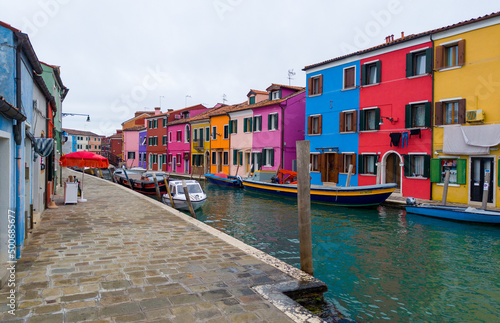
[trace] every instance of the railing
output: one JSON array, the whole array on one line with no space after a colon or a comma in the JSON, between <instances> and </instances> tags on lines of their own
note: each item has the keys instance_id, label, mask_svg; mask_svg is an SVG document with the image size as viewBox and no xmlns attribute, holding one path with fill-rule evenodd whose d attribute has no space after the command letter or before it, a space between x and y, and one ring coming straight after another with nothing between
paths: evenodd
<instances>
[{"instance_id":1,"label":"railing","mask_svg":"<svg viewBox=\"0 0 500 323\"><path fill-rule=\"evenodd\" d=\"M110 164L114 165L114 166L118 167L120 162L122 162L122 159L108 151L101 151L96 153L107 158Z\"/></svg>"}]
</instances>

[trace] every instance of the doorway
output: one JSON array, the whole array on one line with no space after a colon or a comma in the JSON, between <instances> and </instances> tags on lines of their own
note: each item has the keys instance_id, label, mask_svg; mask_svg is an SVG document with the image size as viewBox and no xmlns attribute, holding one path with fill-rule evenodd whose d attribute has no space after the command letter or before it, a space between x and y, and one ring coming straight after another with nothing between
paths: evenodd
<instances>
[{"instance_id":1,"label":"doorway","mask_svg":"<svg viewBox=\"0 0 500 323\"><path fill-rule=\"evenodd\" d=\"M222 173L222 169L223 153L224 152L220 151L218 152L217 153L217 173Z\"/></svg>"},{"instance_id":2,"label":"doorway","mask_svg":"<svg viewBox=\"0 0 500 323\"><path fill-rule=\"evenodd\" d=\"M401 187L401 173L400 168L401 168L399 164L400 160L399 156L395 153L390 153L386 158L385 179L385 183L395 183L397 184L397 188L400 189Z\"/></svg>"},{"instance_id":3,"label":"doorway","mask_svg":"<svg viewBox=\"0 0 500 323\"><path fill-rule=\"evenodd\" d=\"M172 172L176 173L175 172L177 171L177 158L178 157L174 156L172 158Z\"/></svg>"},{"instance_id":4,"label":"doorway","mask_svg":"<svg viewBox=\"0 0 500 323\"><path fill-rule=\"evenodd\" d=\"M471 157L471 173L470 196L470 200L476 202L482 202L483 196L483 192L485 181L485 173L490 172L490 182L488 188L488 196L487 203L493 203L494 162L494 159L490 157Z\"/></svg>"},{"instance_id":5,"label":"doorway","mask_svg":"<svg viewBox=\"0 0 500 323\"><path fill-rule=\"evenodd\" d=\"M327 174L326 178L324 182L329 182L338 183L339 181L339 159L340 155L336 153L327 153L325 154L326 158L326 168L327 166L326 174Z\"/></svg>"}]
</instances>

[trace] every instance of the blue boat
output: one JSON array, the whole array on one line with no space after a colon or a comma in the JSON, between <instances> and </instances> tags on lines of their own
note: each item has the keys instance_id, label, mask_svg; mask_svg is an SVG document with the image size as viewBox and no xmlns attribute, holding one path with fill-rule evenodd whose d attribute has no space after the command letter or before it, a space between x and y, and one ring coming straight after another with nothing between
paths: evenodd
<instances>
[{"instance_id":1,"label":"blue boat","mask_svg":"<svg viewBox=\"0 0 500 323\"><path fill-rule=\"evenodd\" d=\"M337 205L351 207L362 207L378 205L385 201L398 186L394 183L382 184L364 186L347 187L311 185L310 192L311 202ZM254 174L254 178L249 178L243 179L243 187L249 190L295 198L297 197L296 173L289 171L280 171L276 177L268 181L261 179L257 180L255 175L264 177L262 173Z\"/></svg>"},{"instance_id":2,"label":"blue boat","mask_svg":"<svg viewBox=\"0 0 500 323\"><path fill-rule=\"evenodd\" d=\"M237 176L233 176L227 175L223 173L206 173L208 174L204 174L205 178L209 181L209 183L215 184L221 186L233 187L240 188L242 187L242 179L239 175Z\"/></svg>"},{"instance_id":3,"label":"blue boat","mask_svg":"<svg viewBox=\"0 0 500 323\"><path fill-rule=\"evenodd\" d=\"M413 198L408 198L407 201L406 211L410 213L431 217L449 220L477 223L500 224L500 212L497 211L478 209L471 207L448 206L440 205L417 204Z\"/></svg>"}]
</instances>

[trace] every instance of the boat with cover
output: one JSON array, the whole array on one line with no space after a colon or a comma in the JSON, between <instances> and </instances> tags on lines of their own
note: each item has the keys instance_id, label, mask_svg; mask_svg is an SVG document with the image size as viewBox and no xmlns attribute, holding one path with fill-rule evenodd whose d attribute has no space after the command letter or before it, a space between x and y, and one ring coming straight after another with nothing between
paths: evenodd
<instances>
[{"instance_id":1,"label":"boat with cover","mask_svg":"<svg viewBox=\"0 0 500 323\"><path fill-rule=\"evenodd\" d=\"M338 186L311 185L310 192L311 202L339 205L339 206L360 207L379 205L387 199L398 186L394 183L382 184L364 186L342 187ZM289 170L280 170L276 175L266 180L266 175L257 171L251 177L243 179L243 185L245 189L260 192L295 198L297 197L297 173Z\"/></svg>"},{"instance_id":2,"label":"boat with cover","mask_svg":"<svg viewBox=\"0 0 500 323\"><path fill-rule=\"evenodd\" d=\"M170 180L168 184L172 197L174 204L174 208L180 210L188 211L189 209L184 191L182 184L182 180ZM198 181L194 180L185 180L190 199L192 205L194 210L196 210L202 207L206 201L207 197L205 193L201 187ZM172 207L172 204L168 194L162 194L162 201L169 206Z\"/></svg>"},{"instance_id":3,"label":"boat with cover","mask_svg":"<svg viewBox=\"0 0 500 323\"><path fill-rule=\"evenodd\" d=\"M165 172L161 172L147 171L145 172L137 170L127 170L120 168L113 173L113 176L116 182L129 188L129 180L132 184L133 190L143 194L150 195L156 195L156 189L153 177L153 174L155 174L157 179L159 189L161 193L166 193L166 188L165 183L168 182L168 176Z\"/></svg>"},{"instance_id":4,"label":"boat with cover","mask_svg":"<svg viewBox=\"0 0 500 323\"><path fill-rule=\"evenodd\" d=\"M205 178L207 179L209 183L215 184L221 186L234 187L241 188L242 186L242 179L240 175L235 176L227 175L223 173L206 173L208 174L204 174Z\"/></svg>"},{"instance_id":5,"label":"boat with cover","mask_svg":"<svg viewBox=\"0 0 500 323\"><path fill-rule=\"evenodd\" d=\"M418 204L414 198L409 197L406 201L407 204L406 209L407 212L424 216L457 221L477 223L500 224L500 212L498 211L478 209L471 207L466 207L442 205Z\"/></svg>"}]
</instances>

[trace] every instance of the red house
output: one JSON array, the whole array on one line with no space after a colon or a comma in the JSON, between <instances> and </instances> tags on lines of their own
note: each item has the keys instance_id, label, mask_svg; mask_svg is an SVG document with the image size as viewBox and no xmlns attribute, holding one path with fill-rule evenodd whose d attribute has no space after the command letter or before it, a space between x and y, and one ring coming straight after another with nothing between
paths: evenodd
<instances>
[{"instance_id":1,"label":"red house","mask_svg":"<svg viewBox=\"0 0 500 323\"><path fill-rule=\"evenodd\" d=\"M432 102L432 43L428 34L413 35L396 39L389 37L385 44L364 51L360 63L360 74L359 151L358 166L359 170L358 185L367 185L378 183L397 183L399 188L395 193L404 196L412 196L417 198L430 199L430 158L432 154L432 132L431 128Z\"/></svg>"}]
</instances>

